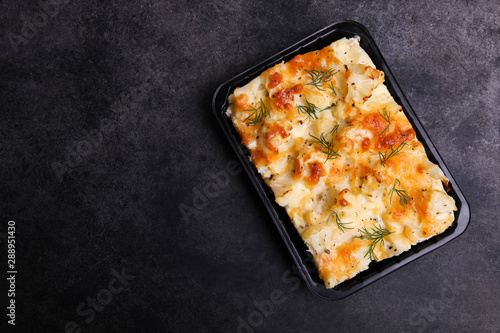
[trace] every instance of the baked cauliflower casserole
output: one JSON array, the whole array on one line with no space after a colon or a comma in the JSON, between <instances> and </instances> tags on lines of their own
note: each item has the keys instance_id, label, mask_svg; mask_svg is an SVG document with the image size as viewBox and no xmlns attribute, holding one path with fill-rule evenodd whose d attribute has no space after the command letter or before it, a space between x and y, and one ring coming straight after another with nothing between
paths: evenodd
<instances>
[{"instance_id":1,"label":"baked cauliflower casserole","mask_svg":"<svg viewBox=\"0 0 500 333\"><path fill-rule=\"evenodd\" d=\"M373 260L379 261L402 253L415 244L445 231L454 221L455 202L446 192L448 181L440 168L429 160L409 121L384 84L384 73L376 69L368 54L359 46L359 38L342 38L321 50L296 56L287 63L282 62L267 70L243 87L237 88L229 98L230 104L227 111L244 144L251 152L251 160L266 183L272 189L277 203L285 208L292 222L313 255L320 276L327 288L331 288L365 270Z\"/></svg>"}]
</instances>

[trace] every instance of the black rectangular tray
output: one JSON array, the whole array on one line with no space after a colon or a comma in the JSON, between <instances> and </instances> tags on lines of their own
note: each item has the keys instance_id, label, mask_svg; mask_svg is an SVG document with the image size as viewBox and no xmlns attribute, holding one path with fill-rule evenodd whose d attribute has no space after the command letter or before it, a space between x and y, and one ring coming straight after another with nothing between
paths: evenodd
<instances>
[{"instance_id":1,"label":"black rectangular tray","mask_svg":"<svg viewBox=\"0 0 500 333\"><path fill-rule=\"evenodd\" d=\"M294 260L303 278L311 292L322 298L330 300L337 300L347 296L416 259L436 249L462 234L468 226L470 219L470 209L467 201L421 124L400 88L368 30L362 25L353 21L344 21L330 25L227 81L216 90L212 102L212 109L223 130L271 216ZM282 61L288 62L296 55L322 49L335 41L344 37L349 37L360 36L360 45L368 54L378 69L385 73L385 83L396 102L401 106L416 132L419 140L424 146L429 159L440 167L449 180L449 193L455 200L457 207L454 224L443 233L411 247L411 249L397 256L377 262L372 262L368 269L331 289L325 287L316 270L311 269L312 257L307 251L307 247L296 230L284 208L277 204L271 189L265 183L249 158L250 152L243 144L230 119L225 113L228 107L228 98L235 88L243 86L259 75L268 68Z\"/></svg>"}]
</instances>

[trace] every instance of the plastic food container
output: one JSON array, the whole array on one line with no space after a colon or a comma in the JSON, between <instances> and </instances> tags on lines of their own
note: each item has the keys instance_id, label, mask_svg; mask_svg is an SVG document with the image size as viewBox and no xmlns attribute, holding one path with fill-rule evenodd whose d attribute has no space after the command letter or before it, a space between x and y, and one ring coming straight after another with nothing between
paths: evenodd
<instances>
[{"instance_id":1,"label":"plastic food container","mask_svg":"<svg viewBox=\"0 0 500 333\"><path fill-rule=\"evenodd\" d=\"M351 21L344 21L328 26L225 82L216 90L212 102L212 109L230 143L272 218L295 262L306 284L312 293L322 298L330 300L338 300L351 294L416 259L442 246L464 232L470 222L470 208L463 194L421 124L400 88L373 39L367 29L359 23ZM311 255L307 252L307 248L288 216L286 210L275 202L274 195L272 191L262 179L253 164L249 159L250 152L243 144L230 119L225 113L228 107L228 98L235 88L243 86L259 75L265 70L282 61L288 62L296 55L322 49L335 41L344 37L349 37L359 36L361 46L371 58L377 68L385 73L385 84L395 100L402 108L417 134L417 138L424 146L429 159L440 167L449 180L449 195L454 198L457 207L454 224L443 233L425 241L415 245L409 250L397 256L377 262L372 262L368 269L331 289L325 287L316 270L311 269L313 260Z\"/></svg>"}]
</instances>

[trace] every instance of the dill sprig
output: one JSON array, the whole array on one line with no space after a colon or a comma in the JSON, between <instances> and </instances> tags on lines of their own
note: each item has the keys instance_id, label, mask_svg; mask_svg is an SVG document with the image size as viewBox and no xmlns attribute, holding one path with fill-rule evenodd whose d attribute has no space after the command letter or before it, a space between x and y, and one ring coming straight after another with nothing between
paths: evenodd
<instances>
[{"instance_id":1,"label":"dill sprig","mask_svg":"<svg viewBox=\"0 0 500 333\"><path fill-rule=\"evenodd\" d=\"M387 111L387 107L384 107L382 114L379 110L378 112L383 119L388 123L386 127L383 132L380 133L379 136L385 133L389 128L391 124L390 117L390 112Z\"/></svg>"},{"instance_id":2,"label":"dill sprig","mask_svg":"<svg viewBox=\"0 0 500 333\"><path fill-rule=\"evenodd\" d=\"M309 102L306 97L305 101L306 105L301 105L297 107L299 113L307 114L310 118L314 119L318 119L317 112L322 112L326 110L331 109L331 107L327 107L323 109L321 109L314 104Z\"/></svg>"},{"instance_id":3,"label":"dill sprig","mask_svg":"<svg viewBox=\"0 0 500 333\"><path fill-rule=\"evenodd\" d=\"M327 221L328 222L330 218L330 217L335 218L335 222L338 228L341 232L345 232L346 230L350 230L354 228L350 227L347 227L347 225L352 224L352 222L346 223L341 222L341 220L338 215L335 211L329 211L332 213L328 216Z\"/></svg>"},{"instance_id":4,"label":"dill sprig","mask_svg":"<svg viewBox=\"0 0 500 333\"><path fill-rule=\"evenodd\" d=\"M335 145L333 141L333 136L331 142L328 142L325 136L325 133L323 133L318 137L311 134L309 135L314 139L312 140L307 140L306 143L310 143L315 144L317 149L323 153L327 155L325 162L329 160L330 159L335 159L342 156L334 148ZM332 132L337 130L338 128L338 124L332 131Z\"/></svg>"},{"instance_id":5,"label":"dill sprig","mask_svg":"<svg viewBox=\"0 0 500 333\"><path fill-rule=\"evenodd\" d=\"M396 178L394 182L394 184L390 191L390 204L392 204L392 197L395 192L398 195L400 204L405 208L406 206L410 204L411 200L407 191L406 190L398 189L397 188L398 185L401 185L400 181Z\"/></svg>"},{"instance_id":6,"label":"dill sprig","mask_svg":"<svg viewBox=\"0 0 500 333\"><path fill-rule=\"evenodd\" d=\"M338 123L337 125L335 125L329 133L333 135L334 134L338 132L339 127Z\"/></svg>"},{"instance_id":7,"label":"dill sprig","mask_svg":"<svg viewBox=\"0 0 500 333\"><path fill-rule=\"evenodd\" d=\"M330 82L327 86L328 89L332 90L333 93L336 97L337 95L337 93L333 84L333 82Z\"/></svg>"},{"instance_id":8,"label":"dill sprig","mask_svg":"<svg viewBox=\"0 0 500 333\"><path fill-rule=\"evenodd\" d=\"M338 69L336 72L334 68L333 68L323 71L324 66L319 70L306 70L306 71L311 77L312 81L304 85L310 85L314 86L319 90L324 91L323 85L330 80L332 76L339 72Z\"/></svg>"},{"instance_id":9,"label":"dill sprig","mask_svg":"<svg viewBox=\"0 0 500 333\"><path fill-rule=\"evenodd\" d=\"M394 149L392 145L390 148L391 149L390 153L387 149L383 154L380 150L379 152L379 156L381 163L381 165L385 167L385 164L387 160L395 156L400 153L406 144L406 140L407 142L406 138L404 141L400 143L396 149Z\"/></svg>"},{"instance_id":10,"label":"dill sprig","mask_svg":"<svg viewBox=\"0 0 500 333\"><path fill-rule=\"evenodd\" d=\"M377 244L384 245L384 238L392 233L387 230L387 229L380 226L375 226L369 231L364 227L358 230L362 235L355 237L361 239L370 240L371 242L369 246L368 250L364 257L368 256L370 260L378 260L378 259L374 251Z\"/></svg>"},{"instance_id":11,"label":"dill sprig","mask_svg":"<svg viewBox=\"0 0 500 333\"><path fill-rule=\"evenodd\" d=\"M258 108L252 107L251 109L245 110L243 111L251 111L252 113L242 121L247 125L254 126L262 122L266 117L270 115L269 110L264 103L261 97L260 102L260 104Z\"/></svg>"}]
</instances>

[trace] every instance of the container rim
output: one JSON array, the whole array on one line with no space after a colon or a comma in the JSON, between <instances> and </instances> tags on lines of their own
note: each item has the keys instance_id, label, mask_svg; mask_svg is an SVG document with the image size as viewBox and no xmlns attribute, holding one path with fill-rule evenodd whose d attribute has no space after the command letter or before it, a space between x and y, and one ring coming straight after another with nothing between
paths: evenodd
<instances>
[{"instance_id":1,"label":"container rim","mask_svg":"<svg viewBox=\"0 0 500 333\"><path fill-rule=\"evenodd\" d=\"M462 191L444 162L405 96L375 42L366 27L356 21L346 20L337 22L319 30L224 82L216 90L212 99L212 110L231 145L269 213L307 286L314 295L327 300L339 300L359 290L416 259L442 246L461 235L466 229L470 222L470 206ZM248 151L245 146L241 144L240 139L230 119L226 115L229 95L235 87L243 85L258 75L266 69L283 60L288 61L293 56L322 48L343 37L358 36L360 40L360 45L368 54L377 67L385 73L385 84L395 100L402 108L417 134L417 138L423 145L429 159L440 167L449 181L449 194L455 201L457 208L453 224L444 232L420 243L414 245L407 251L397 256L385 259L379 262L372 262L368 269L330 289L326 288L315 271L308 269L306 263L311 257L305 250L305 245L289 219L288 214L274 200L274 195L248 158Z\"/></svg>"}]
</instances>

